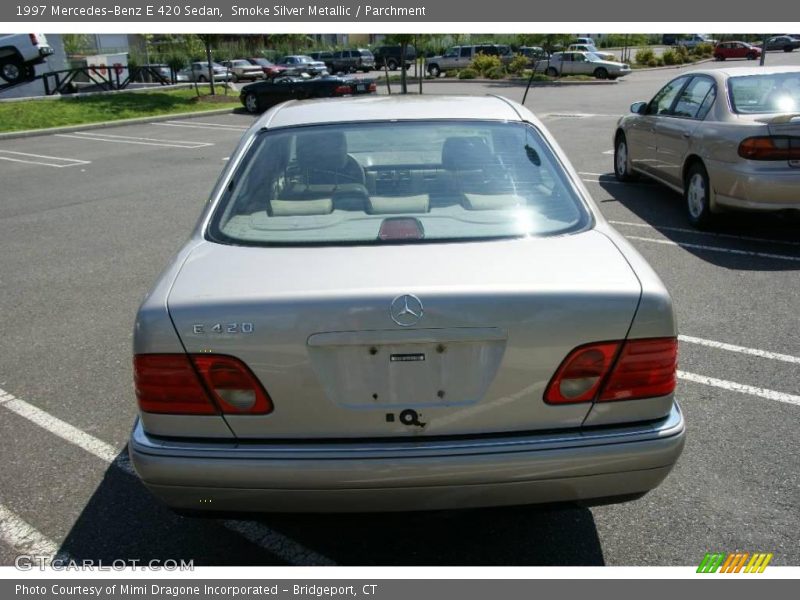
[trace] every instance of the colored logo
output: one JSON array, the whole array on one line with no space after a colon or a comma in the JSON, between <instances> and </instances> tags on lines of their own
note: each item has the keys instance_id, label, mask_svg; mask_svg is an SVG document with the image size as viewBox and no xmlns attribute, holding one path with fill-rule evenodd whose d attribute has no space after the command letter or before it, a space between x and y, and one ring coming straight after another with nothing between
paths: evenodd
<instances>
[{"instance_id":1,"label":"colored logo","mask_svg":"<svg viewBox=\"0 0 800 600\"><path fill-rule=\"evenodd\" d=\"M697 569L696 573L737 573L741 572L746 573L763 573L769 563L773 557L773 553L756 553L738 552L736 553L706 553L703 559Z\"/></svg>"}]
</instances>

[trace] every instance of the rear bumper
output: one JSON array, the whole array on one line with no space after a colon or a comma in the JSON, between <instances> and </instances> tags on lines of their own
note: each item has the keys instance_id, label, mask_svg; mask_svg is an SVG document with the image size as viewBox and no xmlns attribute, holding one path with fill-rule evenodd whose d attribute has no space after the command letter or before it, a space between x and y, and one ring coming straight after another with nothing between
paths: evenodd
<instances>
[{"instance_id":1,"label":"rear bumper","mask_svg":"<svg viewBox=\"0 0 800 600\"><path fill-rule=\"evenodd\" d=\"M752 165L748 163L725 163L714 161L707 161L708 172L715 194L715 203L719 206L741 210L764 211L800 209L800 168L787 167L782 169L771 169Z\"/></svg>"},{"instance_id":2,"label":"rear bumper","mask_svg":"<svg viewBox=\"0 0 800 600\"><path fill-rule=\"evenodd\" d=\"M624 427L530 435L415 442L382 442L241 444L167 441L148 436L137 419L129 445L130 457L139 476L151 492L172 508L219 511L337 512L342 511L405 511L587 500L644 493L656 487L667 476L683 449L685 434L684 418L676 404L668 417L656 422Z\"/></svg>"}]
</instances>

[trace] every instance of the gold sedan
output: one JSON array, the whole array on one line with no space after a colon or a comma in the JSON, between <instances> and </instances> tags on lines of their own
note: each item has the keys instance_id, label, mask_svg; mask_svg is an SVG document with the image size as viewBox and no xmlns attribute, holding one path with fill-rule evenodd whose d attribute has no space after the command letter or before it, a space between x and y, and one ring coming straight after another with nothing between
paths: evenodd
<instances>
[{"instance_id":1,"label":"gold sedan","mask_svg":"<svg viewBox=\"0 0 800 600\"><path fill-rule=\"evenodd\" d=\"M739 67L688 72L670 81L648 102L637 102L631 105L631 113L619 120L614 136L614 163L616 179L627 182L641 175L646 175L684 194L689 221L698 228L707 227L715 214L729 209L766 211L785 210L800 211L800 67Z\"/></svg>"}]
</instances>

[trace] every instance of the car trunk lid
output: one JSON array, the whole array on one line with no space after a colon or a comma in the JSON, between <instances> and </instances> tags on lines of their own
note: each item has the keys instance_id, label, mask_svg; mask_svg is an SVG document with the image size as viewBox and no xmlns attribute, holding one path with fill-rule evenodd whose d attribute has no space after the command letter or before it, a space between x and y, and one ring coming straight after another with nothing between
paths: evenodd
<instances>
[{"instance_id":1,"label":"car trunk lid","mask_svg":"<svg viewBox=\"0 0 800 600\"><path fill-rule=\"evenodd\" d=\"M590 404L551 406L542 401L544 390L560 363L575 346L593 341L625 338L640 298L640 283L619 250L600 232L589 232L549 238L484 242L337 247L242 247L205 243L193 250L176 279L167 305L187 352L229 354L244 361L265 386L276 408L270 415L225 415L230 427L239 438L333 438L456 435L537 430L581 426Z\"/></svg>"}]
</instances>

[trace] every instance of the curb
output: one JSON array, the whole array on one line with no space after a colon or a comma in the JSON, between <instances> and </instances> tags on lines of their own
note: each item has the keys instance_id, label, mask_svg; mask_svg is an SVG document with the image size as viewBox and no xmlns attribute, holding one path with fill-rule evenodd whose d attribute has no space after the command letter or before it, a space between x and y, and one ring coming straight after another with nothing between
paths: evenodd
<instances>
[{"instance_id":1,"label":"curb","mask_svg":"<svg viewBox=\"0 0 800 600\"><path fill-rule=\"evenodd\" d=\"M213 109L205 111L198 111L133 118L82 124L41 129L17 131L0 133L0 140L33 137L87 130L161 121L186 119L199 116L231 113L238 109L228 108L222 109Z\"/></svg>"},{"instance_id":2,"label":"curb","mask_svg":"<svg viewBox=\"0 0 800 600\"><path fill-rule=\"evenodd\" d=\"M455 83L470 83L495 84L512 86L519 85L527 85L528 78L504 79L482 79L478 78L472 79L444 78L439 79L424 79L422 84ZM538 86L560 86L583 85L614 85L619 83L620 79L615 80L600 80L578 81L561 81L557 80L544 82L540 81L531 83L531 87ZM412 83L418 87L419 79L410 80L410 78L407 82L409 88ZM381 86L385 88L386 80L376 80L376 85ZM390 82L392 86L400 85L399 81Z\"/></svg>"},{"instance_id":3,"label":"curb","mask_svg":"<svg viewBox=\"0 0 800 600\"><path fill-rule=\"evenodd\" d=\"M651 67L636 69L632 69L632 73L663 70L672 69L680 69L686 67L691 67L709 62L712 62L716 59L712 58L703 59L692 63L687 63L679 65L668 65L657 67Z\"/></svg>"}]
</instances>

